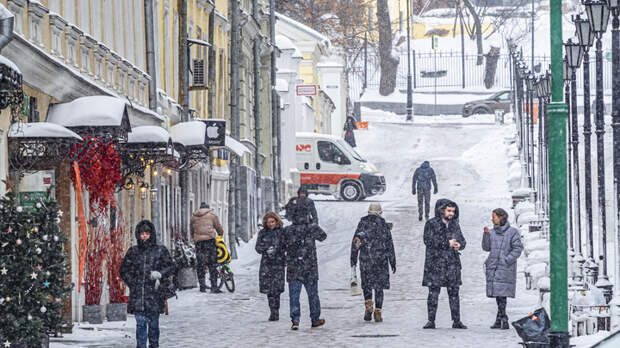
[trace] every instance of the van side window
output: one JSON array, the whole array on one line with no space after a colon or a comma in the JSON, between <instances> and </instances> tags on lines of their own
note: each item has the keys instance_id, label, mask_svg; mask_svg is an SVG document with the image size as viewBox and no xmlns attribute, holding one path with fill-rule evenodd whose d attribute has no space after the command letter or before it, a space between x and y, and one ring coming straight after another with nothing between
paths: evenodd
<instances>
[{"instance_id":1,"label":"van side window","mask_svg":"<svg viewBox=\"0 0 620 348\"><path fill-rule=\"evenodd\" d=\"M336 146L333 143L324 141L319 141L317 146L320 159L325 162L328 162L340 164L337 159L347 159L343 152Z\"/></svg>"}]
</instances>

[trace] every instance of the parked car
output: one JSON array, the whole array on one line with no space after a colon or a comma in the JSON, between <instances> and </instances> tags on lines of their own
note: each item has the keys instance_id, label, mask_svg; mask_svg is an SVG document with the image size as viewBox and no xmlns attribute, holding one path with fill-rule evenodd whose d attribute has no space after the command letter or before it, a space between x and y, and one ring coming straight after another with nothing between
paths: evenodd
<instances>
[{"instance_id":1,"label":"parked car","mask_svg":"<svg viewBox=\"0 0 620 348\"><path fill-rule=\"evenodd\" d=\"M502 110L506 113L510 112L510 107L512 99L512 92L509 90L505 90L496 93L485 99L468 102L463 105L462 116L464 117L468 117L475 114L494 114L496 110Z\"/></svg>"}]
</instances>

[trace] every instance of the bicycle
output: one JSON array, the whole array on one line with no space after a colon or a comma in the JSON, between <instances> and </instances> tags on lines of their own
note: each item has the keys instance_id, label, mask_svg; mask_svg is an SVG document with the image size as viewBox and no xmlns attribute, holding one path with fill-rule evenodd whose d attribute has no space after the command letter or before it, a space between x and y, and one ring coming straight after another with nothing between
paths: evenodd
<instances>
[{"instance_id":1,"label":"bicycle","mask_svg":"<svg viewBox=\"0 0 620 348\"><path fill-rule=\"evenodd\" d=\"M229 266L231 259L227 249L224 241L221 236L216 237L217 255L217 261L218 263L216 267L217 271L217 275L216 286L218 290L222 288L222 285L225 285L227 289L231 293L235 291L234 273L232 271ZM207 274L209 274L208 266L207 264L206 269ZM206 285L207 289L211 289L210 285Z\"/></svg>"}]
</instances>

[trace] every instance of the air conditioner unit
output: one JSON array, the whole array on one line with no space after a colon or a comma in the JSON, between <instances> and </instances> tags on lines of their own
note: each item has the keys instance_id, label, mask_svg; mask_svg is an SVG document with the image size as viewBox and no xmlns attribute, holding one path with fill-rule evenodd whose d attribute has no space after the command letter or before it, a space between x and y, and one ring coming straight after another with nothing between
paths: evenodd
<instances>
[{"instance_id":1,"label":"air conditioner unit","mask_svg":"<svg viewBox=\"0 0 620 348\"><path fill-rule=\"evenodd\" d=\"M192 87L207 87L206 68L205 59L193 59L192 62L193 79L192 80Z\"/></svg>"}]
</instances>

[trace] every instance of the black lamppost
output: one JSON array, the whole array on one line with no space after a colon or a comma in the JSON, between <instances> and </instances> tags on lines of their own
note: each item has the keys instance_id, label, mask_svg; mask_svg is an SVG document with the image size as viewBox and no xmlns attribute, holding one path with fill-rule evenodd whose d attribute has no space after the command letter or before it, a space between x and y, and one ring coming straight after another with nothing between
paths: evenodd
<instances>
[{"instance_id":1,"label":"black lamppost","mask_svg":"<svg viewBox=\"0 0 620 348\"><path fill-rule=\"evenodd\" d=\"M527 69L524 63L520 60L518 68L518 85L517 83L519 94L519 111L521 143L521 147L523 158L523 166L525 169L523 172L523 178L527 180L528 168L528 141L526 129L527 122L524 108L526 103L525 99L526 97L525 92L525 85L524 81L527 75Z\"/></svg>"},{"instance_id":2,"label":"black lamppost","mask_svg":"<svg viewBox=\"0 0 620 348\"><path fill-rule=\"evenodd\" d=\"M571 131L569 135L569 143L571 147L572 161L572 177L574 182L573 195L570 197L573 201L573 210L575 234L576 239L575 242L577 244L576 251L575 260L581 264L585 261L582 251L581 225L580 182L579 160L578 121L577 96L576 71L581 64L581 60L583 56L583 47L577 42L570 39L564 44L568 67L570 68L570 86L571 90L570 105L570 127Z\"/></svg>"},{"instance_id":3,"label":"black lamppost","mask_svg":"<svg viewBox=\"0 0 620 348\"><path fill-rule=\"evenodd\" d=\"M538 148L537 146L538 165L538 169L537 176L538 174L537 187L538 197L536 206L539 217L542 223L544 216L544 174L543 141L543 132L544 110L544 81L545 77L543 73L538 79L535 84L536 94L538 101L538 109L537 132L538 130L537 138Z\"/></svg>"},{"instance_id":4,"label":"black lamppost","mask_svg":"<svg viewBox=\"0 0 620 348\"><path fill-rule=\"evenodd\" d=\"M613 153L614 157L613 164L614 181L616 186L615 190L616 196L616 207L620 207L620 75L620 38L620 0L606 0L609 9L613 15L612 26L612 80L613 78L612 90L613 97L612 108ZM620 255L620 208L616 208L617 238L616 243L617 251L617 255ZM620 262L617 261L616 268L616 284L620 287ZM616 291L616 306L620 305L620 300L618 291ZM614 307L614 312L618 311Z\"/></svg>"},{"instance_id":5,"label":"black lamppost","mask_svg":"<svg viewBox=\"0 0 620 348\"><path fill-rule=\"evenodd\" d=\"M597 165L598 189L598 200L601 252L602 271L597 282L596 286L602 289L606 296L610 296L612 284L610 283L607 275L606 228L606 210L605 187L604 131L603 69L602 38L603 33L606 31L610 15L610 11L605 2L598 0L586 0L585 5L591 28L596 38L596 123L597 145Z\"/></svg>"},{"instance_id":6,"label":"black lamppost","mask_svg":"<svg viewBox=\"0 0 620 348\"><path fill-rule=\"evenodd\" d=\"M530 71L527 76L526 80L528 95L528 107L529 111L528 124L528 147L529 145L528 154L528 161L529 169L528 173L529 179L529 187L533 190L535 190L534 165L534 138L533 134L534 116L533 108L534 90L534 86L535 78L534 74Z\"/></svg>"},{"instance_id":7,"label":"black lamppost","mask_svg":"<svg viewBox=\"0 0 620 348\"><path fill-rule=\"evenodd\" d=\"M592 132L590 94L590 85L589 48L593 45L594 39L594 34L591 29L588 18L583 19L578 15L573 18L576 28L576 33L580 44L583 48L583 90L584 96L583 107L584 123L583 127L584 143L584 154L585 194L586 234L588 241L588 252L587 259L584 265L586 272L586 277L589 283L595 284L598 276L598 266L594 258L593 210L592 205L592 171L591 148L591 136Z\"/></svg>"},{"instance_id":8,"label":"black lamppost","mask_svg":"<svg viewBox=\"0 0 620 348\"><path fill-rule=\"evenodd\" d=\"M549 134L548 129L549 120L547 112L547 105L550 101L551 93L551 82L552 78L550 72L548 71L544 80L543 89L544 87L545 102L545 106L543 114L544 116L544 122L540 123L543 125L543 137L544 179L544 187L545 197L544 201L545 217L545 221L548 221L549 213L549 177L548 146L549 142L548 141Z\"/></svg>"},{"instance_id":9,"label":"black lamppost","mask_svg":"<svg viewBox=\"0 0 620 348\"><path fill-rule=\"evenodd\" d=\"M412 86L411 63L411 57L410 34L410 2L411 1L407 0L407 19L406 17L407 25L407 62L408 60L407 69L407 104L406 106L407 112L406 121L412 121L413 102L412 98Z\"/></svg>"},{"instance_id":10,"label":"black lamppost","mask_svg":"<svg viewBox=\"0 0 620 348\"><path fill-rule=\"evenodd\" d=\"M568 215L569 233L570 249L569 254L574 261L575 252L574 245L573 211L572 206L573 202L572 197L572 179L571 162L572 160L570 143L567 143L568 164L567 169L568 197ZM570 68L567 61L566 55L563 60L563 71L564 93L564 101L570 109L570 83L571 75ZM567 122L568 135L570 135L571 123ZM573 262L573 277L575 273L575 268ZM570 141L567 136L567 141Z\"/></svg>"}]
</instances>

